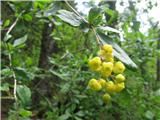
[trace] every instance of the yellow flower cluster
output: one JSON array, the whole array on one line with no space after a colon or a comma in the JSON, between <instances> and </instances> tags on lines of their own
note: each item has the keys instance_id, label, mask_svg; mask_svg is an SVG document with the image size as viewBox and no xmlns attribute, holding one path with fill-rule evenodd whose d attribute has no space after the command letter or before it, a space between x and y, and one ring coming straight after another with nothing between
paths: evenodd
<instances>
[{"instance_id":1,"label":"yellow flower cluster","mask_svg":"<svg viewBox=\"0 0 160 120\"><path fill-rule=\"evenodd\" d=\"M99 56L93 58L89 60L89 63L88 63L91 70L100 73L102 78L98 79L99 80L93 79L91 79L88 84L88 87L93 90L98 91L102 90L106 92L105 93L103 96L103 101L106 103L108 103L111 99L110 93L111 94L115 92L119 92L122 91L125 87L125 82L124 84L125 78L122 73L124 72L125 68L124 64L120 61L116 62L117 61L114 61L113 51L113 47L111 45L107 44L106 44L102 46L100 51L99 52Z\"/></svg>"}]
</instances>

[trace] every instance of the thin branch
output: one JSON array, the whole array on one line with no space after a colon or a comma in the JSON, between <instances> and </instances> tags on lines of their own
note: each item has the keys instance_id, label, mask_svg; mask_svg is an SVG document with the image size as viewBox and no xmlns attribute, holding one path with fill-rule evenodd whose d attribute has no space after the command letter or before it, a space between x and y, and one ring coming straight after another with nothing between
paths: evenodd
<instances>
[{"instance_id":1,"label":"thin branch","mask_svg":"<svg viewBox=\"0 0 160 120\"><path fill-rule=\"evenodd\" d=\"M8 30L6 34L6 35L10 33L13 28L14 28L16 24L19 19L19 18L22 14L23 13L26 11L24 9L18 16L15 21Z\"/></svg>"},{"instance_id":2,"label":"thin branch","mask_svg":"<svg viewBox=\"0 0 160 120\"><path fill-rule=\"evenodd\" d=\"M16 93L17 87L17 82L16 75L13 68L12 62L12 58L10 48L7 43L5 43L6 47L7 48L9 52L8 51L9 65L10 69L12 72L13 77L14 81L14 85L13 96L15 97L13 97L15 101L15 105L17 111L18 109L18 103L17 99L18 101ZM6 33L7 36L12 30L14 28L18 21L20 16L21 16L24 11L22 11L18 16L14 22L10 27ZM18 113L16 114L17 120L19 119Z\"/></svg>"},{"instance_id":3,"label":"thin branch","mask_svg":"<svg viewBox=\"0 0 160 120\"><path fill-rule=\"evenodd\" d=\"M9 34L16 24L19 18L17 16L17 19L15 21L8 30L6 34L6 35Z\"/></svg>"}]
</instances>

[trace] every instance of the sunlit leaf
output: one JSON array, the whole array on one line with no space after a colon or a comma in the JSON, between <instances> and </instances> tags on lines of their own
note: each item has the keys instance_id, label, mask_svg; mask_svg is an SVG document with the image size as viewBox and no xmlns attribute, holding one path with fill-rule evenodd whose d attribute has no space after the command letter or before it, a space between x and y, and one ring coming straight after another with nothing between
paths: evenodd
<instances>
[{"instance_id":1,"label":"sunlit leaf","mask_svg":"<svg viewBox=\"0 0 160 120\"><path fill-rule=\"evenodd\" d=\"M20 45L24 44L27 39L27 35L24 36L15 40L13 46L16 47Z\"/></svg>"},{"instance_id":2,"label":"sunlit leaf","mask_svg":"<svg viewBox=\"0 0 160 120\"><path fill-rule=\"evenodd\" d=\"M57 16L63 21L73 26L75 26L75 27L80 25L81 23L81 18L74 13L66 10L59 10Z\"/></svg>"}]
</instances>

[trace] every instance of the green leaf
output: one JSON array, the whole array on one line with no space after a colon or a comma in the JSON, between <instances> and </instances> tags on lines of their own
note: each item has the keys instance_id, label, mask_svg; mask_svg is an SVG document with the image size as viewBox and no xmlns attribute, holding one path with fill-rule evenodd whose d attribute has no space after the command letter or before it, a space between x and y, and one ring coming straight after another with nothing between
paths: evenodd
<instances>
[{"instance_id":1,"label":"green leaf","mask_svg":"<svg viewBox=\"0 0 160 120\"><path fill-rule=\"evenodd\" d=\"M151 120L153 120L154 115L153 112L152 112L148 110L145 114L145 117Z\"/></svg>"},{"instance_id":2,"label":"green leaf","mask_svg":"<svg viewBox=\"0 0 160 120\"><path fill-rule=\"evenodd\" d=\"M0 86L0 91L9 91L9 84L7 83L5 83Z\"/></svg>"},{"instance_id":3,"label":"green leaf","mask_svg":"<svg viewBox=\"0 0 160 120\"><path fill-rule=\"evenodd\" d=\"M137 68L137 66L131 59L127 54L122 48L118 46L119 45L114 42L113 41L112 39L103 33L99 32L98 34L103 44L107 43L112 45L114 49L114 52L113 53L116 58L120 60L127 65L133 68Z\"/></svg>"},{"instance_id":4,"label":"green leaf","mask_svg":"<svg viewBox=\"0 0 160 120\"><path fill-rule=\"evenodd\" d=\"M9 40L12 36L13 35L7 34L6 34L4 38L4 40L5 42Z\"/></svg>"},{"instance_id":5,"label":"green leaf","mask_svg":"<svg viewBox=\"0 0 160 120\"><path fill-rule=\"evenodd\" d=\"M29 104L31 100L31 93L30 88L26 87L28 86L22 85L18 85L17 88L17 93L22 103L22 105L24 105L25 106Z\"/></svg>"},{"instance_id":6,"label":"green leaf","mask_svg":"<svg viewBox=\"0 0 160 120\"><path fill-rule=\"evenodd\" d=\"M108 26L102 26L97 28L101 29L99 30L104 30L107 31L105 30L113 32L120 34L121 32L118 30Z\"/></svg>"},{"instance_id":7,"label":"green leaf","mask_svg":"<svg viewBox=\"0 0 160 120\"><path fill-rule=\"evenodd\" d=\"M51 8L46 10L44 10L43 15L43 16L48 17L54 15L56 15L57 11L60 9L59 4L60 3L56 2L52 5L51 4Z\"/></svg>"},{"instance_id":8,"label":"green leaf","mask_svg":"<svg viewBox=\"0 0 160 120\"><path fill-rule=\"evenodd\" d=\"M57 119L60 120L67 120L71 115L68 113L62 115Z\"/></svg>"},{"instance_id":9,"label":"green leaf","mask_svg":"<svg viewBox=\"0 0 160 120\"><path fill-rule=\"evenodd\" d=\"M56 76L63 80L67 80L67 75L58 73L58 72L51 70L50 71L51 73Z\"/></svg>"},{"instance_id":10,"label":"green leaf","mask_svg":"<svg viewBox=\"0 0 160 120\"><path fill-rule=\"evenodd\" d=\"M30 21L32 21L32 16L30 14L26 14L23 16L25 20L29 22Z\"/></svg>"},{"instance_id":11,"label":"green leaf","mask_svg":"<svg viewBox=\"0 0 160 120\"><path fill-rule=\"evenodd\" d=\"M87 33L88 32L90 27L88 23L82 21L80 25L80 29L85 33Z\"/></svg>"},{"instance_id":12,"label":"green leaf","mask_svg":"<svg viewBox=\"0 0 160 120\"><path fill-rule=\"evenodd\" d=\"M27 39L27 35L24 36L15 40L13 46L16 47L21 45L24 44Z\"/></svg>"},{"instance_id":13,"label":"green leaf","mask_svg":"<svg viewBox=\"0 0 160 120\"><path fill-rule=\"evenodd\" d=\"M19 115L23 116L24 117L28 117L32 116L32 112L24 109L20 109L19 111Z\"/></svg>"},{"instance_id":14,"label":"green leaf","mask_svg":"<svg viewBox=\"0 0 160 120\"><path fill-rule=\"evenodd\" d=\"M7 76L8 77L12 75L12 71L8 68L3 69L1 71L1 75Z\"/></svg>"},{"instance_id":15,"label":"green leaf","mask_svg":"<svg viewBox=\"0 0 160 120\"><path fill-rule=\"evenodd\" d=\"M22 78L25 79L30 79L30 78L26 70L26 69L20 67L16 67L15 69L14 67L14 70L17 76Z\"/></svg>"},{"instance_id":16,"label":"green leaf","mask_svg":"<svg viewBox=\"0 0 160 120\"><path fill-rule=\"evenodd\" d=\"M9 18L8 20L5 21L3 27L5 27L9 26L10 22Z\"/></svg>"},{"instance_id":17,"label":"green leaf","mask_svg":"<svg viewBox=\"0 0 160 120\"><path fill-rule=\"evenodd\" d=\"M57 15L60 19L69 24L75 27L79 26L81 23L81 18L74 13L66 10L59 10Z\"/></svg>"},{"instance_id":18,"label":"green leaf","mask_svg":"<svg viewBox=\"0 0 160 120\"><path fill-rule=\"evenodd\" d=\"M100 24L102 20L103 14L102 13L102 9L101 9L97 7L94 7L90 9L88 19L89 23L96 26Z\"/></svg>"}]
</instances>

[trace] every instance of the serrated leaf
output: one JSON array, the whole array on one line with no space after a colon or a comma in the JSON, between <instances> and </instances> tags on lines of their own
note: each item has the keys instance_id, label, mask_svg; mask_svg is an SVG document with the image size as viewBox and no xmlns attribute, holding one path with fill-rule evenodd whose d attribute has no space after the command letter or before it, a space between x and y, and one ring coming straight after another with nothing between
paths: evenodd
<instances>
[{"instance_id":1,"label":"serrated leaf","mask_svg":"<svg viewBox=\"0 0 160 120\"><path fill-rule=\"evenodd\" d=\"M80 25L81 23L81 18L74 13L66 10L59 10L57 16L63 21L71 25L76 27Z\"/></svg>"},{"instance_id":2,"label":"serrated leaf","mask_svg":"<svg viewBox=\"0 0 160 120\"><path fill-rule=\"evenodd\" d=\"M116 58L117 58L127 65L133 68L137 68L137 66L131 59L123 49L111 39L111 38L104 34L100 32L98 34L103 44L107 43L112 45L114 49L113 53Z\"/></svg>"},{"instance_id":3,"label":"serrated leaf","mask_svg":"<svg viewBox=\"0 0 160 120\"><path fill-rule=\"evenodd\" d=\"M21 101L22 105L26 106L27 105L30 103L31 99L31 93L30 88L26 87L28 86L22 85L18 85L17 88L17 93Z\"/></svg>"},{"instance_id":4,"label":"serrated leaf","mask_svg":"<svg viewBox=\"0 0 160 120\"><path fill-rule=\"evenodd\" d=\"M16 47L20 45L24 44L27 39L27 35L24 36L15 40L13 44L14 47Z\"/></svg>"}]
</instances>

